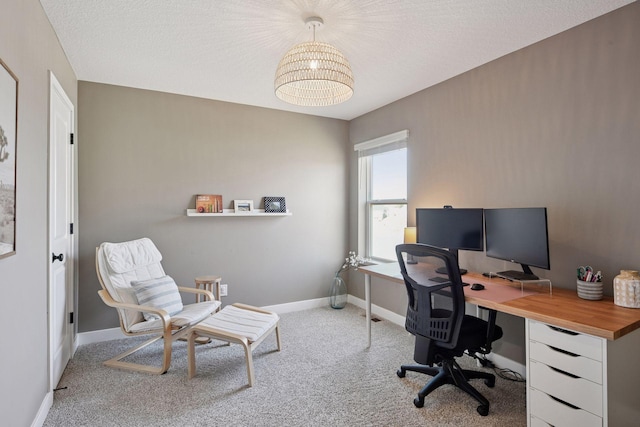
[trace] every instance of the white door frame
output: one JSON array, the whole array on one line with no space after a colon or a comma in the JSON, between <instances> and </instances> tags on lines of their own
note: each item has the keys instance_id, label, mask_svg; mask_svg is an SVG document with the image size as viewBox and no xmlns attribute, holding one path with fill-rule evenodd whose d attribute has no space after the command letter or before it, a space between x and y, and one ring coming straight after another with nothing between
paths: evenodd
<instances>
[{"instance_id":1,"label":"white door frame","mask_svg":"<svg viewBox=\"0 0 640 427\"><path fill-rule=\"evenodd\" d=\"M49 100L49 135L48 150L49 156L48 221L47 225L48 235L47 267L48 281L48 346L49 394L56 386L54 377L53 359L54 312L52 292L51 261L52 248L51 241L51 220L53 205L52 161L53 119L51 112L52 106L52 95L54 91L72 112L71 127L75 136L75 107L51 70L49 72L50 81ZM71 185L69 205L70 220L74 225L74 233L70 235L69 250L67 257L67 289L66 293L67 299L66 305L67 311L76 313L75 305L77 289L78 266L76 261L78 248L76 207L77 203L77 162L76 148L75 140L70 153L70 181ZM77 316L74 316L74 323L70 325L71 331L70 354L72 358L76 348L77 332Z\"/></svg>"}]
</instances>

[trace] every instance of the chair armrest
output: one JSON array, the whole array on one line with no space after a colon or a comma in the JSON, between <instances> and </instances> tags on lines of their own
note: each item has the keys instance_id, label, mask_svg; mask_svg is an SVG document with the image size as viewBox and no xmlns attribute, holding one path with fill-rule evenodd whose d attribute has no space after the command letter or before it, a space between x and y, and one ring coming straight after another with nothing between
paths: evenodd
<instances>
[{"instance_id":1,"label":"chair armrest","mask_svg":"<svg viewBox=\"0 0 640 427\"><path fill-rule=\"evenodd\" d=\"M199 294L204 295L207 300L212 301L216 301L216 300L213 294L209 291L201 289L197 289L190 287L188 287L178 286L179 291L182 292L194 294Z\"/></svg>"},{"instance_id":2,"label":"chair armrest","mask_svg":"<svg viewBox=\"0 0 640 427\"><path fill-rule=\"evenodd\" d=\"M256 307L240 303L234 303L230 305L247 310L254 311L259 313L270 314L274 314L273 312L269 311Z\"/></svg>"},{"instance_id":3,"label":"chair armrest","mask_svg":"<svg viewBox=\"0 0 640 427\"><path fill-rule=\"evenodd\" d=\"M97 292L101 298L106 305L115 308L125 309L137 311L144 312L152 313L159 316L163 322L165 330L171 324L171 318L167 311L153 307L147 306L138 305L129 303L123 303L115 301L109 294L106 290L101 290Z\"/></svg>"}]
</instances>

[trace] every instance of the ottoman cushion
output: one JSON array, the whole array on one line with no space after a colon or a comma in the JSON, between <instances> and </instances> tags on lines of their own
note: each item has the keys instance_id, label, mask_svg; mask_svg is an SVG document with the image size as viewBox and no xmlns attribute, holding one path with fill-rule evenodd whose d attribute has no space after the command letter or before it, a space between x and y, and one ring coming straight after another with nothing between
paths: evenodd
<instances>
[{"instance_id":1,"label":"ottoman cushion","mask_svg":"<svg viewBox=\"0 0 640 427\"><path fill-rule=\"evenodd\" d=\"M246 337L251 342L257 341L279 321L279 316L274 313L268 314L244 309L230 305L224 307L221 311L207 318L198 324L194 329L200 334L207 335L208 331L213 335L217 335L217 331L222 331Z\"/></svg>"}]
</instances>

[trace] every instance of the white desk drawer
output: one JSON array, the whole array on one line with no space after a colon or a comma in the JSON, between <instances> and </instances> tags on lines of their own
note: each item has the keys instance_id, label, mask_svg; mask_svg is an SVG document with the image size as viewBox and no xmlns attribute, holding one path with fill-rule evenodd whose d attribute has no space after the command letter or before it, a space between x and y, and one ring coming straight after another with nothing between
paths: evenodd
<instances>
[{"instance_id":1,"label":"white desk drawer","mask_svg":"<svg viewBox=\"0 0 640 427\"><path fill-rule=\"evenodd\" d=\"M559 372L544 364L530 359L529 382L531 387L547 393L572 405L585 409L598 416L602 417L603 397L603 390L601 385L582 378L575 378L565 373Z\"/></svg>"},{"instance_id":2,"label":"white desk drawer","mask_svg":"<svg viewBox=\"0 0 640 427\"><path fill-rule=\"evenodd\" d=\"M530 340L530 358L542 362L547 365L589 380L602 385L602 379L603 375L601 362L576 354L567 352L537 341Z\"/></svg>"},{"instance_id":3,"label":"white desk drawer","mask_svg":"<svg viewBox=\"0 0 640 427\"><path fill-rule=\"evenodd\" d=\"M597 337L583 334L566 330L532 320L529 320L529 339L533 340L576 354L590 358L602 362L603 340Z\"/></svg>"},{"instance_id":4,"label":"white desk drawer","mask_svg":"<svg viewBox=\"0 0 640 427\"><path fill-rule=\"evenodd\" d=\"M531 426L544 426L551 425L557 427L569 426L574 427L602 427L602 418L595 415L582 409L577 409L556 400L550 396L538 390L530 388L531 397L530 400Z\"/></svg>"}]
</instances>

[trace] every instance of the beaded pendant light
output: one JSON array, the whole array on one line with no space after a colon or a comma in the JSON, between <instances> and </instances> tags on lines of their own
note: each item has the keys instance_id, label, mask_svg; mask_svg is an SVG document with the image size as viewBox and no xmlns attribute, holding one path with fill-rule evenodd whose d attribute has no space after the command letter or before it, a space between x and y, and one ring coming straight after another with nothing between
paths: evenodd
<instances>
[{"instance_id":1,"label":"beaded pendant light","mask_svg":"<svg viewBox=\"0 0 640 427\"><path fill-rule=\"evenodd\" d=\"M337 104L347 101L353 94L354 81L352 71L349 63L345 56L336 48L330 44L315 41L315 30L323 26L323 20L318 17L312 17L305 20L307 27L313 30L313 41L297 44L286 53L280 62L277 69L274 83L276 96L286 102L301 106L328 106Z\"/></svg>"}]
</instances>

